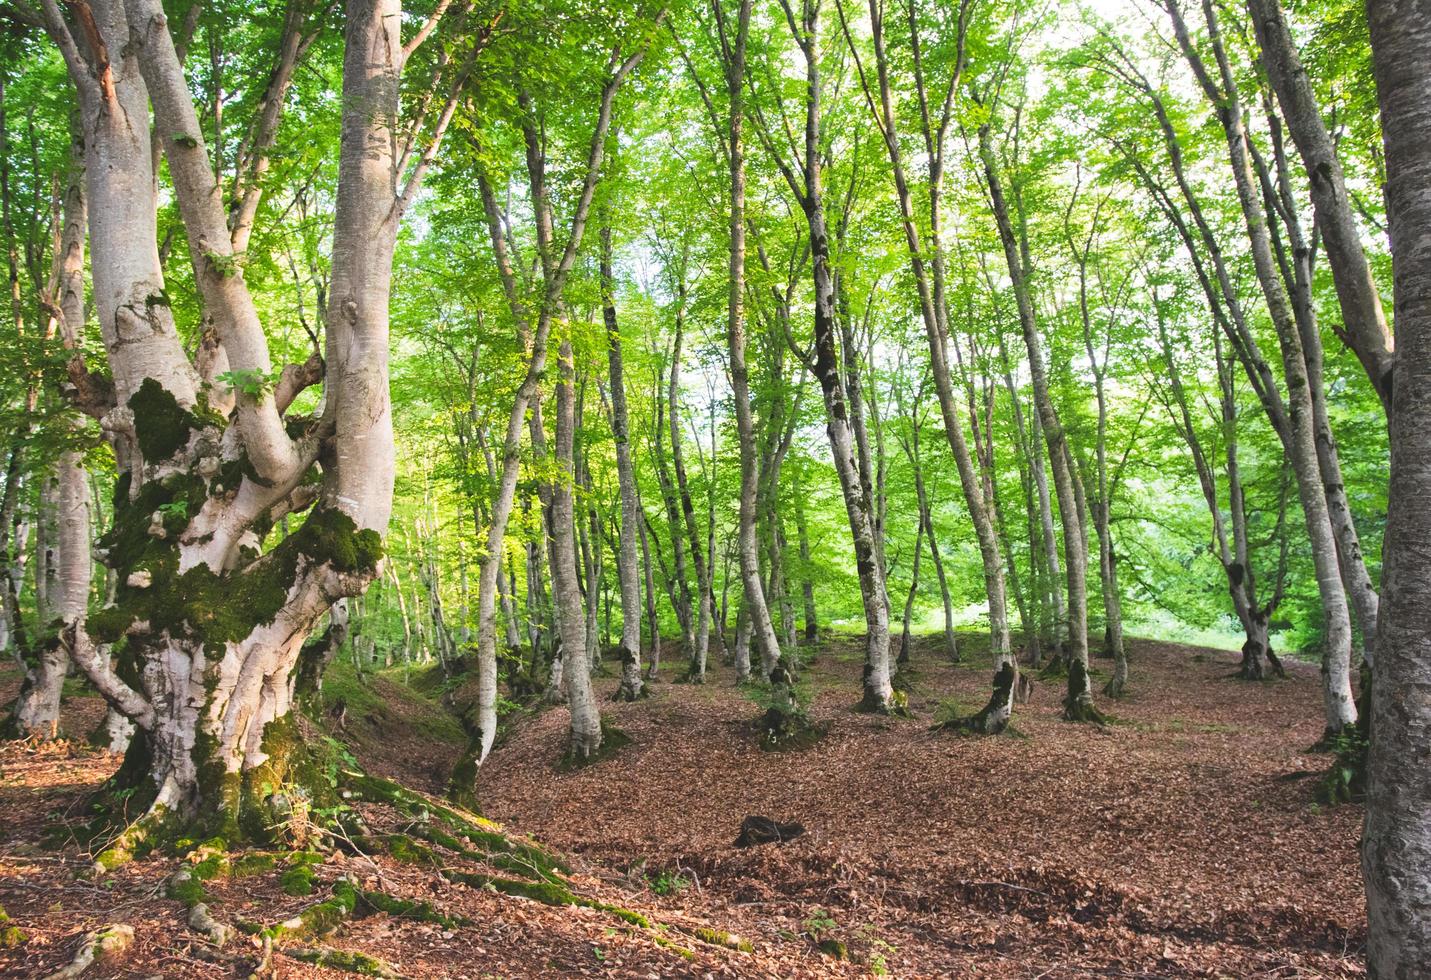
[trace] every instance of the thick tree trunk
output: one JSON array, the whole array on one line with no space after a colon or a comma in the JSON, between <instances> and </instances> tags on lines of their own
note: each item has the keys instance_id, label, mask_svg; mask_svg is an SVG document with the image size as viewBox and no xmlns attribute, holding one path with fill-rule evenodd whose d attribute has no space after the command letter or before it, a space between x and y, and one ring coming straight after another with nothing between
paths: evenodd
<instances>
[{"instance_id":1,"label":"thick tree trunk","mask_svg":"<svg viewBox=\"0 0 1431 980\"><path fill-rule=\"evenodd\" d=\"M376 574L391 504L394 457L387 383L388 284L401 204L394 199L391 149L397 114L401 42L387 27L401 15L394 0L352 0L347 10L343 84L343 120L333 241L324 424L294 441L284 433L282 413L302 385L291 372L273 395L242 395L228 424L196 405L196 375L174 329L157 252L149 115L150 99L191 247L196 280L234 370L270 371L266 342L231 245L203 137L163 13L154 0L133 0L128 12L111 0L91 5L99 35L116 62L97 71L86 61L55 6L47 6L47 27L61 48L80 96L90 166L86 169L95 300L119 404L104 420L122 472L114 525L101 542L107 564L118 572L117 604L88 628L108 642L127 636L125 656L139 689L117 675L80 624L68 625L65 636L76 662L105 697L139 727L127 768L152 804L145 820L118 839L100 864L120 860L157 822L198 821L229 835L269 837L295 827L306 793L323 791L291 767L305 748L293 736L294 671L303 641L332 601L361 592ZM264 540L252 527L261 514L275 521L312 503L322 498L298 531L256 559ZM328 446L320 489L302 485L322 441Z\"/></svg>"},{"instance_id":2,"label":"thick tree trunk","mask_svg":"<svg viewBox=\"0 0 1431 980\"><path fill-rule=\"evenodd\" d=\"M1423 973L1431 959L1431 772L1425 761L1431 757L1431 565L1426 548L1431 536L1431 59L1431 4L1424 0L1385 0L1367 5L1385 152L1388 212L1392 243L1397 349L1391 417L1391 464L1378 646L1373 665L1366 821L1361 841L1368 908L1367 974L1374 980L1408 980Z\"/></svg>"}]
</instances>

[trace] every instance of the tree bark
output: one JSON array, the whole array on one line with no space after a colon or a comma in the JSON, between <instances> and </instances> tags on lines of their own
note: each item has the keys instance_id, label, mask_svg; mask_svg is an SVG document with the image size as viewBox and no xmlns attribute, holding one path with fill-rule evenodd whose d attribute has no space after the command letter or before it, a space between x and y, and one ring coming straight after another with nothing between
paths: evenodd
<instances>
[{"instance_id":1,"label":"tree bark","mask_svg":"<svg viewBox=\"0 0 1431 980\"><path fill-rule=\"evenodd\" d=\"M601 720L596 704L589 673L575 652L584 650L586 642L585 615L577 581L576 529L573 503L575 478L574 461L575 404L573 355L570 339L563 338L558 354L558 381L556 386L555 473L552 488L552 568L553 590L564 658L573 660L565 672L567 699L571 711L567 755L575 759L586 759L598 751L602 740Z\"/></svg>"},{"instance_id":2,"label":"tree bark","mask_svg":"<svg viewBox=\"0 0 1431 980\"><path fill-rule=\"evenodd\" d=\"M1390 485L1377 653L1373 663L1367 809L1361 849L1368 910L1367 967L1372 980L1408 980L1423 972L1431 957L1431 773L1425 761L1431 754L1431 586L1426 542L1431 540L1431 48L1431 4L1423 0L1386 0L1367 6L1386 160L1388 213L1393 251L1393 289L1398 351L1392 388Z\"/></svg>"},{"instance_id":3,"label":"tree bark","mask_svg":"<svg viewBox=\"0 0 1431 980\"><path fill-rule=\"evenodd\" d=\"M621 680L616 696L618 700L635 701L643 694L640 659L641 641L641 574L638 551L643 535L634 467L631 459L627 402L625 390L622 339L615 308L610 227L603 227L601 233L601 274L603 290L603 317L607 335L612 427L615 446L621 509L621 522L617 557L622 625L620 654Z\"/></svg>"}]
</instances>

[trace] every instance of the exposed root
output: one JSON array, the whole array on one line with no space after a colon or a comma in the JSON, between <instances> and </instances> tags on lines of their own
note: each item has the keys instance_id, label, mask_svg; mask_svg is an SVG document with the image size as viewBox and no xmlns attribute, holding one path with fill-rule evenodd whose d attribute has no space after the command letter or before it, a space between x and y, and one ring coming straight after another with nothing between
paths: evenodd
<instances>
[{"instance_id":1,"label":"exposed root","mask_svg":"<svg viewBox=\"0 0 1431 980\"><path fill-rule=\"evenodd\" d=\"M933 726L930 731L954 732L962 734L979 736L1000 734L1007 729L1011 717L1014 692L1019 676L1013 663L1007 661L994 676L992 696L986 706L971 716L953 719Z\"/></svg>"},{"instance_id":2,"label":"exposed root","mask_svg":"<svg viewBox=\"0 0 1431 980\"><path fill-rule=\"evenodd\" d=\"M359 896L362 904L371 910L395 917L436 924L449 929L473 924L472 920L465 917L445 914L426 901L415 901L394 897L382 892L372 891L360 891Z\"/></svg>"},{"instance_id":3,"label":"exposed root","mask_svg":"<svg viewBox=\"0 0 1431 980\"><path fill-rule=\"evenodd\" d=\"M284 956L310 964L365 976L401 980L401 974L388 963L376 957L361 953L338 950L326 947L287 947L277 950Z\"/></svg>"},{"instance_id":4,"label":"exposed root","mask_svg":"<svg viewBox=\"0 0 1431 980\"><path fill-rule=\"evenodd\" d=\"M251 923L240 923L240 928L276 942L284 940L319 937L330 933L351 916L357 904L358 894L352 883L343 878L334 883L332 897L308 907L293 917L268 927L264 927Z\"/></svg>"},{"instance_id":5,"label":"exposed root","mask_svg":"<svg viewBox=\"0 0 1431 980\"><path fill-rule=\"evenodd\" d=\"M705 943L742 952L753 952L753 946L750 942L730 933L720 930L707 927L688 927L678 926L681 930Z\"/></svg>"},{"instance_id":6,"label":"exposed root","mask_svg":"<svg viewBox=\"0 0 1431 980\"><path fill-rule=\"evenodd\" d=\"M134 942L134 928L126 924L111 924L86 934L83 942L70 963L47 976L44 980L69 980L80 975L94 963L108 957L115 956L127 950Z\"/></svg>"},{"instance_id":7,"label":"exposed root","mask_svg":"<svg viewBox=\"0 0 1431 980\"><path fill-rule=\"evenodd\" d=\"M1067 721L1079 723L1088 723L1104 727L1107 723L1107 719L1095 706L1092 699L1087 667L1080 660L1071 660L1067 667L1068 684L1064 704L1063 718Z\"/></svg>"},{"instance_id":8,"label":"exposed root","mask_svg":"<svg viewBox=\"0 0 1431 980\"><path fill-rule=\"evenodd\" d=\"M201 902L191 907L187 919L188 926L208 939L210 943L216 947L223 947L228 939L228 928L213 918L206 904Z\"/></svg>"},{"instance_id":9,"label":"exposed root","mask_svg":"<svg viewBox=\"0 0 1431 980\"><path fill-rule=\"evenodd\" d=\"M802 707L792 701L786 705L773 705L767 710L758 723L760 749L768 751L798 751L812 747L824 736L827 726L814 722Z\"/></svg>"},{"instance_id":10,"label":"exposed root","mask_svg":"<svg viewBox=\"0 0 1431 980\"><path fill-rule=\"evenodd\" d=\"M168 811L162 804L156 803L144 815L129 824L116 836L107 845L95 858L93 869L96 874L101 874L119 867L151 850L166 824Z\"/></svg>"}]
</instances>

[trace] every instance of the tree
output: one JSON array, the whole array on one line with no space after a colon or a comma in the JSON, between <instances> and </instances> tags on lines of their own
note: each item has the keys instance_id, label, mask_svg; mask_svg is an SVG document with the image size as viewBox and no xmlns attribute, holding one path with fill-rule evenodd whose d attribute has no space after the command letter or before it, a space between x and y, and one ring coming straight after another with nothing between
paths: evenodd
<instances>
[{"instance_id":1,"label":"tree","mask_svg":"<svg viewBox=\"0 0 1431 980\"><path fill-rule=\"evenodd\" d=\"M1431 750L1431 597L1431 574L1424 547L1431 535L1431 341L1431 213L1431 149L1431 6L1422 0L1369 4L1368 14L1385 149L1387 210L1393 244L1393 281L1397 351L1392 383L1390 487L1378 648L1373 666L1367 812L1362 848L1368 911L1368 974L1378 980L1415 976L1431 958L1431 774L1422 762Z\"/></svg>"},{"instance_id":2,"label":"tree","mask_svg":"<svg viewBox=\"0 0 1431 980\"><path fill-rule=\"evenodd\" d=\"M392 498L394 454L388 386L388 304L392 255L400 224L451 118L455 94L423 132L402 127L398 79L422 32L406 44L385 26L402 15L391 0L353 0L346 9L341 138L324 358L286 367L273 382L269 345L243 269L243 226L228 223L210 154L167 19L155 0L71 4L68 18L48 0L43 19L77 90L88 162L85 173L95 302L115 395L102 424L121 468L114 525L99 542L119 581L116 605L82 625L76 617L65 624L70 653L96 689L138 727L121 780L130 779L148 802L147 814L114 842L102 864L122 859L161 823L214 825L233 837L265 837L300 796L322 788L304 785L304 744L293 735L294 672L305 638L334 601L361 593L378 573ZM186 354L176 328L157 245L155 184L149 133L150 104L188 242L195 281L229 370L206 378ZM324 381L324 408L318 416L285 416L303 389ZM277 520L302 512L303 525L285 540L265 550L264 536ZM116 672L95 644L119 643L123 667ZM227 418L213 406L231 393L235 407ZM418 151L400 161L395 146L404 139Z\"/></svg>"}]
</instances>

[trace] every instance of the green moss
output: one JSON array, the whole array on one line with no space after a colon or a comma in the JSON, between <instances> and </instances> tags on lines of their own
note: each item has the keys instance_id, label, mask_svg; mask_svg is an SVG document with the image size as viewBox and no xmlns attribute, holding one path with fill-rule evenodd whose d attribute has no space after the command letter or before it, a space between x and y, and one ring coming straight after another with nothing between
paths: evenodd
<instances>
[{"instance_id":1,"label":"green moss","mask_svg":"<svg viewBox=\"0 0 1431 980\"><path fill-rule=\"evenodd\" d=\"M183 868L169 879L166 890L168 897L179 902L186 908L191 908L201 903L207 903L210 898L199 877L192 868Z\"/></svg>"},{"instance_id":2,"label":"green moss","mask_svg":"<svg viewBox=\"0 0 1431 980\"><path fill-rule=\"evenodd\" d=\"M12 924L10 918L1 905L0 907L0 949L10 949L17 948L28 940L27 934L18 927Z\"/></svg>"},{"instance_id":3,"label":"green moss","mask_svg":"<svg viewBox=\"0 0 1431 980\"><path fill-rule=\"evenodd\" d=\"M169 827L168 810L161 805L157 805L142 817L127 826L94 860L94 869L98 874L112 870L148 853L162 840L162 836Z\"/></svg>"},{"instance_id":4,"label":"green moss","mask_svg":"<svg viewBox=\"0 0 1431 980\"><path fill-rule=\"evenodd\" d=\"M153 378L146 378L127 403L134 415L136 438L145 463L152 464L168 460L187 444L193 431L201 427L201 423L192 413L180 406L175 396Z\"/></svg>"},{"instance_id":5,"label":"green moss","mask_svg":"<svg viewBox=\"0 0 1431 980\"><path fill-rule=\"evenodd\" d=\"M262 934L276 941L324 935L332 931L353 913L358 897L356 889L347 880L340 880L334 884L331 898L308 907L292 918L266 928Z\"/></svg>"},{"instance_id":6,"label":"green moss","mask_svg":"<svg viewBox=\"0 0 1431 980\"><path fill-rule=\"evenodd\" d=\"M722 930L706 927L697 927L689 930L690 934L704 942L744 952L753 952L753 945L747 941Z\"/></svg>"},{"instance_id":7,"label":"green moss","mask_svg":"<svg viewBox=\"0 0 1431 980\"><path fill-rule=\"evenodd\" d=\"M837 960L844 961L849 959L848 948L844 942L837 939L829 938L818 942L817 947L823 954Z\"/></svg>"},{"instance_id":8,"label":"green moss","mask_svg":"<svg viewBox=\"0 0 1431 980\"><path fill-rule=\"evenodd\" d=\"M397 917L418 921L435 923L446 928L453 928L472 924L472 920L461 916L446 915L427 902L406 900L375 891L364 891L359 894L362 903L375 911Z\"/></svg>"},{"instance_id":9,"label":"green moss","mask_svg":"<svg viewBox=\"0 0 1431 980\"><path fill-rule=\"evenodd\" d=\"M380 959L363 953L324 948L315 949L283 949L284 955L297 960L322 967L367 976L386 978L396 978L400 976L391 965Z\"/></svg>"},{"instance_id":10,"label":"green moss","mask_svg":"<svg viewBox=\"0 0 1431 980\"><path fill-rule=\"evenodd\" d=\"M631 742L631 738L622 731L603 720L601 724L601 741L596 751L584 756L578 755L569 749L558 763L557 768L559 772L571 772L594 765L610 758Z\"/></svg>"},{"instance_id":11,"label":"green moss","mask_svg":"<svg viewBox=\"0 0 1431 980\"><path fill-rule=\"evenodd\" d=\"M581 900L563 883L548 881L525 881L475 873L463 872L452 869L442 869L441 874L449 880L481 889L489 888L502 893L530 899L548 905L556 906L575 905L599 906Z\"/></svg>"},{"instance_id":12,"label":"green moss","mask_svg":"<svg viewBox=\"0 0 1431 980\"><path fill-rule=\"evenodd\" d=\"M285 894L292 896L307 896L312 894L315 877L315 873L312 867L306 864L300 864L286 870L280 878L280 885Z\"/></svg>"},{"instance_id":13,"label":"green moss","mask_svg":"<svg viewBox=\"0 0 1431 980\"><path fill-rule=\"evenodd\" d=\"M640 913L607 903L598 901L578 899L577 904L611 914L629 924L645 929L653 928L652 922L645 916Z\"/></svg>"},{"instance_id":14,"label":"green moss","mask_svg":"<svg viewBox=\"0 0 1431 980\"><path fill-rule=\"evenodd\" d=\"M234 860L231 867L230 876L236 878L244 878L256 876L270 872L276 868L279 856L268 853L256 852L243 855Z\"/></svg>"},{"instance_id":15,"label":"green moss","mask_svg":"<svg viewBox=\"0 0 1431 980\"><path fill-rule=\"evenodd\" d=\"M404 834L390 834L383 841L386 850L393 859L402 863L413 864L421 864L435 866L440 863L435 852Z\"/></svg>"}]
</instances>

